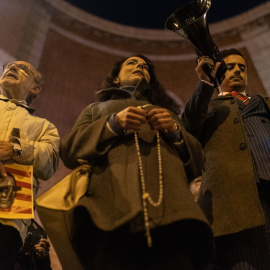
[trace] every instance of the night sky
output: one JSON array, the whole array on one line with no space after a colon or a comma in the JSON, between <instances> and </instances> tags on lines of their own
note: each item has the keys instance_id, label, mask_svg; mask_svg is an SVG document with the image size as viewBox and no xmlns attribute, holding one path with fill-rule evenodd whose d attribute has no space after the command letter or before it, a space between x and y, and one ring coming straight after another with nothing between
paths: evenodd
<instances>
[{"instance_id":1,"label":"night sky","mask_svg":"<svg viewBox=\"0 0 270 270\"><path fill-rule=\"evenodd\" d=\"M179 0L64 0L92 14L105 19L129 26L152 29L163 29L166 19L177 9L190 2L191 1ZM207 14L208 23L217 22L234 16L242 13L250 9L270 0L212 0L211 6Z\"/></svg>"}]
</instances>

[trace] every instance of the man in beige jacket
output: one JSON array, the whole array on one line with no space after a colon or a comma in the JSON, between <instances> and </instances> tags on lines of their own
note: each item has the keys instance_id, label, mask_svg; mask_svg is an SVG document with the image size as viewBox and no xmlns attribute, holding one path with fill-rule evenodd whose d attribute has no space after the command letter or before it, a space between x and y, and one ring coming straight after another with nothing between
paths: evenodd
<instances>
[{"instance_id":1,"label":"man in beige jacket","mask_svg":"<svg viewBox=\"0 0 270 270\"><path fill-rule=\"evenodd\" d=\"M38 186L38 179L47 180L54 174L58 166L59 158L58 152L59 144L59 137L58 132L55 126L45 119L37 117L31 114L35 111L28 107L40 91L43 80L41 74L29 63L22 61L18 61L8 64L4 67L4 71L0 79L0 88L1 92L0 99L0 121L1 125L0 134L0 177L4 178L8 176L4 166L5 163L16 163L24 165L33 165L34 185L34 195L36 194ZM13 260L21 246L27 230L28 220L0 219L0 269L10 269Z\"/></svg>"}]
</instances>

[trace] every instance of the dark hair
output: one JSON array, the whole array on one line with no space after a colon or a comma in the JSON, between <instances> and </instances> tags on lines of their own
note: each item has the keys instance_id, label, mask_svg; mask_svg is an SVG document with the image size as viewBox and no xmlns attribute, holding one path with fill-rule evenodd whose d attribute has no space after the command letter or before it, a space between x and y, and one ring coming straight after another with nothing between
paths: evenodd
<instances>
[{"instance_id":1,"label":"dark hair","mask_svg":"<svg viewBox=\"0 0 270 270\"><path fill-rule=\"evenodd\" d=\"M115 80L118 76L121 69L122 65L128 58L133 57L138 57L144 60L145 60L146 63L149 69L150 81L149 83L151 92L150 99L149 101L153 104L170 110L176 114L180 114L180 106L167 94L165 89L164 88L159 82L156 77L153 63L145 56L141 54L137 54L126 58L122 59L114 64L110 71L109 75L105 78L102 84L102 89L105 89L113 87L119 87L115 82ZM102 95L98 95L97 97L97 101L105 101Z\"/></svg>"},{"instance_id":2,"label":"dark hair","mask_svg":"<svg viewBox=\"0 0 270 270\"><path fill-rule=\"evenodd\" d=\"M238 50L234 48L229 49L220 51L221 54L223 58L224 58L230 55L237 55L241 56L246 62L246 60L243 54Z\"/></svg>"}]
</instances>

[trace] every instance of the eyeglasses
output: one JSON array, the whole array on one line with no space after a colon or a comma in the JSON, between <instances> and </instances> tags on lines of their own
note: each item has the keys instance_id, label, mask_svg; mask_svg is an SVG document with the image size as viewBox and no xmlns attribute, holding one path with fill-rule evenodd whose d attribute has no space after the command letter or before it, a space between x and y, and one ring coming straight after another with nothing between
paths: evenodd
<instances>
[{"instance_id":1,"label":"eyeglasses","mask_svg":"<svg viewBox=\"0 0 270 270\"><path fill-rule=\"evenodd\" d=\"M9 64L4 64L3 66L3 70L4 72L11 69L13 66L24 74L28 76L30 76L34 78L35 81L35 76L33 72L30 67L27 66L23 64L11 63L7 63Z\"/></svg>"}]
</instances>

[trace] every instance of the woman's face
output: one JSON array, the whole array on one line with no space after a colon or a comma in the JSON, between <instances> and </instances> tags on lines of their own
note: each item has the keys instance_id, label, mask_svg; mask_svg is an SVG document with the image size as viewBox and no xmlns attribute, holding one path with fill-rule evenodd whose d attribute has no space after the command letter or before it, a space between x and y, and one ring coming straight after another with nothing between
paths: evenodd
<instances>
[{"instance_id":1,"label":"woman's face","mask_svg":"<svg viewBox=\"0 0 270 270\"><path fill-rule=\"evenodd\" d=\"M149 84L150 80L150 75L148 69L149 69L146 63L142 58L136 57L135 56L127 59L122 65L119 73L117 78L116 78L114 82L118 84L120 84L121 87L126 86L136 86L141 79L144 78Z\"/></svg>"}]
</instances>

